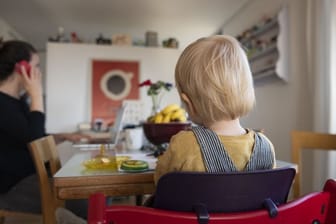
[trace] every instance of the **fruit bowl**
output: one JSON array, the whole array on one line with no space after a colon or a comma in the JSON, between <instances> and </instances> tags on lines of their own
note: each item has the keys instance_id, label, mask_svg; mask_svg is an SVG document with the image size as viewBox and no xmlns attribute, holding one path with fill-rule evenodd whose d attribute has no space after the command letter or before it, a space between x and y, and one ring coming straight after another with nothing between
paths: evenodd
<instances>
[{"instance_id":1,"label":"fruit bowl","mask_svg":"<svg viewBox=\"0 0 336 224\"><path fill-rule=\"evenodd\" d=\"M169 143L171 137L179 132L179 131L187 129L191 127L191 123L189 122L180 122L160 123L155 123L145 122L147 123L143 123L143 127L144 133L149 142L150 142L155 145L159 145L165 143Z\"/></svg>"}]
</instances>

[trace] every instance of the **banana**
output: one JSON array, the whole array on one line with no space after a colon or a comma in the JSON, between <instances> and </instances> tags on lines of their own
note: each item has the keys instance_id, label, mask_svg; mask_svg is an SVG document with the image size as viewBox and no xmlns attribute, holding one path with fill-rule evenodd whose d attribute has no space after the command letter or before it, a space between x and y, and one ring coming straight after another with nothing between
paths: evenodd
<instances>
[{"instance_id":1,"label":"banana","mask_svg":"<svg viewBox=\"0 0 336 224\"><path fill-rule=\"evenodd\" d=\"M167 113L169 114L164 115L162 122L163 123L169 123L171 121L171 117L172 113Z\"/></svg>"},{"instance_id":2,"label":"banana","mask_svg":"<svg viewBox=\"0 0 336 224\"><path fill-rule=\"evenodd\" d=\"M155 115L154 119L154 123L162 123L163 119L163 114L159 113Z\"/></svg>"},{"instance_id":3,"label":"banana","mask_svg":"<svg viewBox=\"0 0 336 224\"><path fill-rule=\"evenodd\" d=\"M186 116L181 116L177 118L173 121L186 122L187 120Z\"/></svg>"},{"instance_id":4,"label":"banana","mask_svg":"<svg viewBox=\"0 0 336 224\"><path fill-rule=\"evenodd\" d=\"M156 123L160 123L179 122L183 122L187 121L186 112L186 111L177 104L171 104L167 106L162 110L154 115L149 117L147 120L149 122Z\"/></svg>"},{"instance_id":5,"label":"banana","mask_svg":"<svg viewBox=\"0 0 336 224\"><path fill-rule=\"evenodd\" d=\"M172 112L170 120L171 119L172 121L176 120L180 119L179 118L184 116L185 118L185 110L181 108L178 109Z\"/></svg>"},{"instance_id":6,"label":"banana","mask_svg":"<svg viewBox=\"0 0 336 224\"><path fill-rule=\"evenodd\" d=\"M147 122L154 123L155 119L155 116L151 116L147 118Z\"/></svg>"},{"instance_id":7,"label":"banana","mask_svg":"<svg viewBox=\"0 0 336 224\"><path fill-rule=\"evenodd\" d=\"M171 112L180 108L181 107L177 104L171 104L167 106L160 112L165 115L170 113Z\"/></svg>"}]
</instances>

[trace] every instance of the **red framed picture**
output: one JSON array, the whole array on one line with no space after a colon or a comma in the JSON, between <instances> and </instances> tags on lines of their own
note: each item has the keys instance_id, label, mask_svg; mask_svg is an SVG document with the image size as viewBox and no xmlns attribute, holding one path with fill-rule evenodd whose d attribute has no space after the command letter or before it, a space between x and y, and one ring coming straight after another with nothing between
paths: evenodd
<instances>
[{"instance_id":1,"label":"red framed picture","mask_svg":"<svg viewBox=\"0 0 336 224\"><path fill-rule=\"evenodd\" d=\"M113 124L116 112L120 107L124 99L139 99L139 61L122 61L100 60L92 60L92 111L92 122L101 121L106 126Z\"/></svg>"}]
</instances>

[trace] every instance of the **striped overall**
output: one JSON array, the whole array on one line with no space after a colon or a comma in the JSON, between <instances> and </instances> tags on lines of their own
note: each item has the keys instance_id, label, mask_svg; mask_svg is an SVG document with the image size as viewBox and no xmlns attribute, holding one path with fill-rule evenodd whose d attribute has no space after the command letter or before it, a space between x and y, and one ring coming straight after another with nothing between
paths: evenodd
<instances>
[{"instance_id":1,"label":"striped overall","mask_svg":"<svg viewBox=\"0 0 336 224\"><path fill-rule=\"evenodd\" d=\"M233 162L226 151L224 146L220 140L216 133L209 129L205 128L201 126L197 126L192 128L192 130L200 146L201 151L203 158L204 164L207 172L236 172L238 171L233 163ZM245 171L259 170L268 169L272 169L275 161L273 155L271 146L267 139L261 135L255 132L255 142L253 150L249 160L244 170Z\"/></svg>"}]
</instances>

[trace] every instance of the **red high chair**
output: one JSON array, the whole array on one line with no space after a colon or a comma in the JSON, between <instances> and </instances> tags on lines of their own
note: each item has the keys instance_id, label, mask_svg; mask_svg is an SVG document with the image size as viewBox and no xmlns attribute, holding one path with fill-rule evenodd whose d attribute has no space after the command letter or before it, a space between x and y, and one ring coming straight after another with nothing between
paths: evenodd
<instances>
[{"instance_id":1,"label":"red high chair","mask_svg":"<svg viewBox=\"0 0 336 224\"><path fill-rule=\"evenodd\" d=\"M295 200L288 202L283 201L287 196L290 184L293 178L293 170L289 169L277 169L271 171L253 172L249 174L242 173L224 174L201 174L202 181L207 180L203 178L216 179L225 179L235 182L226 182L226 186L236 186L237 192L243 189L247 190L247 193L241 192L239 194L226 192L224 198L221 193L213 191L200 193L203 195L217 195L218 201L225 199L222 203L224 205L231 204L235 205L236 201L241 201L242 210L236 208L232 209L228 206L222 211L214 211L217 209L208 201L204 204L198 200L206 197L197 197L189 201L189 211L184 211L186 203L182 206L177 203L181 202L175 193L162 199L159 191L161 179L158 184L158 190L153 205L159 206L166 203L166 198L171 198L177 202L172 208L155 208L136 206L117 206L119 205L106 206L104 195L99 193L95 194L90 197L89 205L88 224L105 224L109 223L118 224L127 224L131 223L144 224L176 224L180 223L187 224L207 223L212 224L284 224L288 223L311 224L329 224L336 223L336 184L335 180L328 180L325 184L323 191L311 193ZM182 173L182 182L178 185L180 189L188 189L186 193L191 195L199 190L194 191L195 184L188 183L191 175L198 176L199 174L190 174ZM281 195L277 194L277 189L267 190L268 186L277 188L278 185L288 187L287 191L282 191ZM222 185L225 181L206 182L205 185L216 187ZM257 185L261 186L260 192L272 192L270 193L258 193L253 195L249 189L254 189ZM162 179L176 178L177 173L167 174L169 178ZM246 207L244 204L247 200L250 204ZM175 211L171 209L180 210L182 207L182 211ZM247 178L250 182L244 182ZM251 201L254 201L254 205L251 205ZM182 193L179 189L177 194ZM255 178L252 182L251 176ZM202 182L197 183L203 186ZM242 182L246 185L241 186ZM168 184L165 181L161 183ZM159 198L162 202L158 202Z\"/></svg>"}]
</instances>

